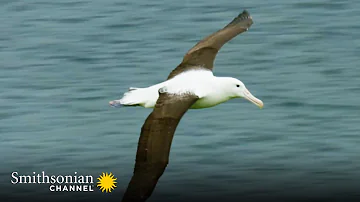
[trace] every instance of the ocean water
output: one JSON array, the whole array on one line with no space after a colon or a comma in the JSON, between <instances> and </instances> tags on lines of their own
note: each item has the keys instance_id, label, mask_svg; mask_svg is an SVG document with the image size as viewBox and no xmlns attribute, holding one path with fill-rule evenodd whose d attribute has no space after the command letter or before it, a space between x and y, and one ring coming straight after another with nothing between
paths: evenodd
<instances>
[{"instance_id":1,"label":"ocean water","mask_svg":"<svg viewBox=\"0 0 360 202\"><path fill-rule=\"evenodd\" d=\"M149 201L233 200L260 201L273 199L333 201L348 201L360 197L360 106L359 102L360 84L360 0L308 0L240 1L230 0L138 1L108 0L98 1L76 0L50 1L42 0L22 1L1 0L0 5L0 133L0 201L22 201L26 199L56 201L87 201L97 198L101 201L120 201L132 174L140 128L152 109L136 108L109 108L108 101L119 98L130 86L143 87L163 81L181 61L184 54L201 38L223 27L245 8L251 13L254 23L249 31L238 36L221 49L215 62L214 75L236 77L243 81L254 95L263 100L265 106L262 110L242 99L236 99L209 109L187 111L175 134L168 166ZM97 176L104 172L111 172L117 177L117 187L110 193L102 193L95 187L94 192L50 192L48 184L11 184L11 173L16 171L24 176L43 171L50 175L79 173Z\"/></svg>"}]
</instances>

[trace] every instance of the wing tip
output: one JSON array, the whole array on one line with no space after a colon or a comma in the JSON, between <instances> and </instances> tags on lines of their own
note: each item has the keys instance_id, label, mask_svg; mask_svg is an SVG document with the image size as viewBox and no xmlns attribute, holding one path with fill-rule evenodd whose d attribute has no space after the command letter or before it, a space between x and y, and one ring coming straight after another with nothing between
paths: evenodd
<instances>
[{"instance_id":1,"label":"wing tip","mask_svg":"<svg viewBox=\"0 0 360 202\"><path fill-rule=\"evenodd\" d=\"M234 25L240 23L244 23L244 28L248 29L253 23L252 18L249 12L245 9L244 11L243 9L243 13L242 11L238 16L234 18L232 22L229 23L226 27Z\"/></svg>"},{"instance_id":2,"label":"wing tip","mask_svg":"<svg viewBox=\"0 0 360 202\"><path fill-rule=\"evenodd\" d=\"M250 13L245 9L246 10L242 10L244 11L242 12L237 16L243 19L251 18Z\"/></svg>"}]
</instances>

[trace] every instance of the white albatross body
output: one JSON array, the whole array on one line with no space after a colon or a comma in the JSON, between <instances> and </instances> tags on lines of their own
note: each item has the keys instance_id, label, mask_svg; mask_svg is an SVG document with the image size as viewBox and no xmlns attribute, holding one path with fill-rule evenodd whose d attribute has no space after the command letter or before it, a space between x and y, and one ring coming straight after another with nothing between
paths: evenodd
<instances>
[{"instance_id":1,"label":"white albatross body","mask_svg":"<svg viewBox=\"0 0 360 202\"><path fill-rule=\"evenodd\" d=\"M241 81L237 79L229 77L215 77L212 72L213 70L215 57L223 45L236 36L248 30L253 23L252 18L248 12L245 10L237 16L226 26L201 40L185 54L181 63L174 69L171 72L165 81L145 88L130 88L121 99L110 101L109 104L114 107L123 106L141 106L147 108L153 108L152 112L149 114L141 128L136 155L134 172L121 202L145 202L151 194L169 162L169 158L171 145L176 129L181 119L188 109L209 108L234 98L244 98L261 108L263 107L263 102L252 95Z\"/></svg>"},{"instance_id":2,"label":"white albatross body","mask_svg":"<svg viewBox=\"0 0 360 202\"><path fill-rule=\"evenodd\" d=\"M242 82L234 78L228 77L217 77L213 75L212 71L197 69L184 72L167 81L144 88L130 88L129 92L126 92L122 98L118 100L110 101L110 105L115 106L142 106L146 108L153 108L155 105L159 97L159 91L160 89L165 92L181 96L181 94L191 94L195 95L199 98L189 109L193 109L209 108L237 97L244 97L261 108L263 107L262 101L253 96L246 88Z\"/></svg>"}]
</instances>

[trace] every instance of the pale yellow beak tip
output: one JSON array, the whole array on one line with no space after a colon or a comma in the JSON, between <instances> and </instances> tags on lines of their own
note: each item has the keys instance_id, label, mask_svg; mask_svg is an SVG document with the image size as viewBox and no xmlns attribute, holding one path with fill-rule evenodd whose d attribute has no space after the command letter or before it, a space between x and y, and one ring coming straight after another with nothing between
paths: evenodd
<instances>
[{"instance_id":1,"label":"pale yellow beak tip","mask_svg":"<svg viewBox=\"0 0 360 202\"><path fill-rule=\"evenodd\" d=\"M264 105L262 101L261 104L258 105L261 110L264 106Z\"/></svg>"}]
</instances>

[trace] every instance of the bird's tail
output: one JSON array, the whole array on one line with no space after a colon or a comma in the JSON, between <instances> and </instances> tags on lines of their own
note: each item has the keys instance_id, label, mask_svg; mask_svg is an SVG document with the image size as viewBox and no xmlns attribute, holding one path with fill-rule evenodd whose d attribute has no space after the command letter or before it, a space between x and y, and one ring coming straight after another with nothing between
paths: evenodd
<instances>
[{"instance_id":1,"label":"bird's tail","mask_svg":"<svg viewBox=\"0 0 360 202\"><path fill-rule=\"evenodd\" d=\"M110 105L114 107L127 106L141 106L147 108L153 108L155 105L158 98L158 86L151 86L153 87L142 88L138 88L130 87L128 92L125 92L122 98L118 100L114 100L109 102Z\"/></svg>"},{"instance_id":2,"label":"bird's tail","mask_svg":"<svg viewBox=\"0 0 360 202\"><path fill-rule=\"evenodd\" d=\"M130 87L128 92L125 92L123 96L119 101L121 105L126 106L138 106L142 104L143 100L143 94L141 90L143 88L140 88Z\"/></svg>"},{"instance_id":3,"label":"bird's tail","mask_svg":"<svg viewBox=\"0 0 360 202\"><path fill-rule=\"evenodd\" d=\"M128 92L125 92L122 98L118 100L114 100L109 102L110 105L114 107L129 106L142 106L143 104L143 93L142 89L144 88L140 88L130 87Z\"/></svg>"}]
</instances>

